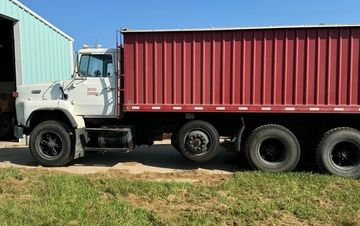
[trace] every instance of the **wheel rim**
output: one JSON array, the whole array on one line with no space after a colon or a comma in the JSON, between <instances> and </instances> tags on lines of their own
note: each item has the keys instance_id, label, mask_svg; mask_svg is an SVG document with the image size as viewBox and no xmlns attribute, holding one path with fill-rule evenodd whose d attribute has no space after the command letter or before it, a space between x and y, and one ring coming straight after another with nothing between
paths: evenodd
<instances>
[{"instance_id":1,"label":"wheel rim","mask_svg":"<svg viewBox=\"0 0 360 226\"><path fill-rule=\"evenodd\" d=\"M45 132L39 135L39 139L37 141L37 147L39 151L39 154L44 158L48 160L53 160L60 156L62 154L63 150L63 141L60 136L56 133L52 132Z\"/></svg>"},{"instance_id":2,"label":"wheel rim","mask_svg":"<svg viewBox=\"0 0 360 226\"><path fill-rule=\"evenodd\" d=\"M261 160L267 164L276 164L280 163L284 161L286 157L286 148L282 141L278 139L272 138L268 139L265 139L260 145L259 149L259 153L258 153L261 158Z\"/></svg>"},{"instance_id":3,"label":"wheel rim","mask_svg":"<svg viewBox=\"0 0 360 226\"><path fill-rule=\"evenodd\" d=\"M333 165L342 170L347 170L351 169L356 166L359 165L360 161L360 149L359 145L351 141L343 141L338 143L333 146L330 152L330 158Z\"/></svg>"},{"instance_id":4,"label":"wheel rim","mask_svg":"<svg viewBox=\"0 0 360 226\"><path fill-rule=\"evenodd\" d=\"M206 153L209 149L211 145L211 141L210 136L207 131L200 129L193 129L186 134L184 141L185 150L190 154L195 155L202 155Z\"/></svg>"}]
</instances>

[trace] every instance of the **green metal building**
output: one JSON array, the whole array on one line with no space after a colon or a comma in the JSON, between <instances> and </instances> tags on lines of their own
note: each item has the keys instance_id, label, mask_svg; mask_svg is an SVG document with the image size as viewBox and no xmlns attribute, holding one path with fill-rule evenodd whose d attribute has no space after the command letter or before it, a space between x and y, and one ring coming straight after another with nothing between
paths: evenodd
<instances>
[{"instance_id":1,"label":"green metal building","mask_svg":"<svg viewBox=\"0 0 360 226\"><path fill-rule=\"evenodd\" d=\"M11 136L15 119L15 100L11 94L15 91L17 86L52 81L70 79L73 72L73 39L61 31L50 23L16 0L0 0L0 139Z\"/></svg>"},{"instance_id":2,"label":"green metal building","mask_svg":"<svg viewBox=\"0 0 360 226\"><path fill-rule=\"evenodd\" d=\"M2 93L14 90L17 85L37 83L45 81L51 81L71 78L73 71L73 39L31 10L16 0L0 0L0 58L1 62L0 73L0 93Z\"/></svg>"}]
</instances>

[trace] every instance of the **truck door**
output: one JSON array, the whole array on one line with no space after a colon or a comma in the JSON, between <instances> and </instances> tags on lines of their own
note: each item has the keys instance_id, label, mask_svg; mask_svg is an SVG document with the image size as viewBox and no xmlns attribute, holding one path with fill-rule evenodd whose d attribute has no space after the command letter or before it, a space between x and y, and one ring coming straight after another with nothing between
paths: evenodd
<instances>
[{"instance_id":1,"label":"truck door","mask_svg":"<svg viewBox=\"0 0 360 226\"><path fill-rule=\"evenodd\" d=\"M85 77L83 81L77 82L74 88L73 99L73 103L76 114L88 117L110 116L115 116L116 98L116 78L114 70L113 58L111 54L92 54L90 55L82 55L81 58L79 68L79 72L81 76Z\"/></svg>"}]
</instances>

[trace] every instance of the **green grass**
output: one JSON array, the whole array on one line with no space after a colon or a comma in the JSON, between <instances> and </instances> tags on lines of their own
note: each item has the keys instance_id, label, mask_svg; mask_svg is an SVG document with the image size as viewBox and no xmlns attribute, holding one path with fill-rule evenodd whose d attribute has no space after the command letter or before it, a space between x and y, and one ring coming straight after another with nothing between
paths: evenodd
<instances>
[{"instance_id":1,"label":"green grass","mask_svg":"<svg viewBox=\"0 0 360 226\"><path fill-rule=\"evenodd\" d=\"M325 225L360 225L360 181L323 175L315 175L303 173L275 174L252 172L242 172L234 175L225 180L212 180L196 183L186 182L164 181L159 182L145 179L127 179L106 175L83 176L42 171L28 171L9 168L0 170L0 225L160 225L270 225L299 225L304 224Z\"/></svg>"}]
</instances>

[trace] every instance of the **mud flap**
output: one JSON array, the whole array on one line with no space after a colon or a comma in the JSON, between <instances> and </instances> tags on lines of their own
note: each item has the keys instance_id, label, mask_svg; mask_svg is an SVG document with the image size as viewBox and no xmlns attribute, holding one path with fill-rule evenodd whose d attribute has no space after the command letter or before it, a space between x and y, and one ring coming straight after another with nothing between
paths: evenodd
<instances>
[{"instance_id":1,"label":"mud flap","mask_svg":"<svg viewBox=\"0 0 360 226\"><path fill-rule=\"evenodd\" d=\"M85 147L87 138L87 134L84 128L80 128L82 129L75 129L75 148L74 159L77 159L83 157L85 153Z\"/></svg>"},{"instance_id":2,"label":"mud flap","mask_svg":"<svg viewBox=\"0 0 360 226\"><path fill-rule=\"evenodd\" d=\"M237 134L235 142L235 152L241 152L242 138L245 128L245 123L243 118L241 118L242 124Z\"/></svg>"}]
</instances>

